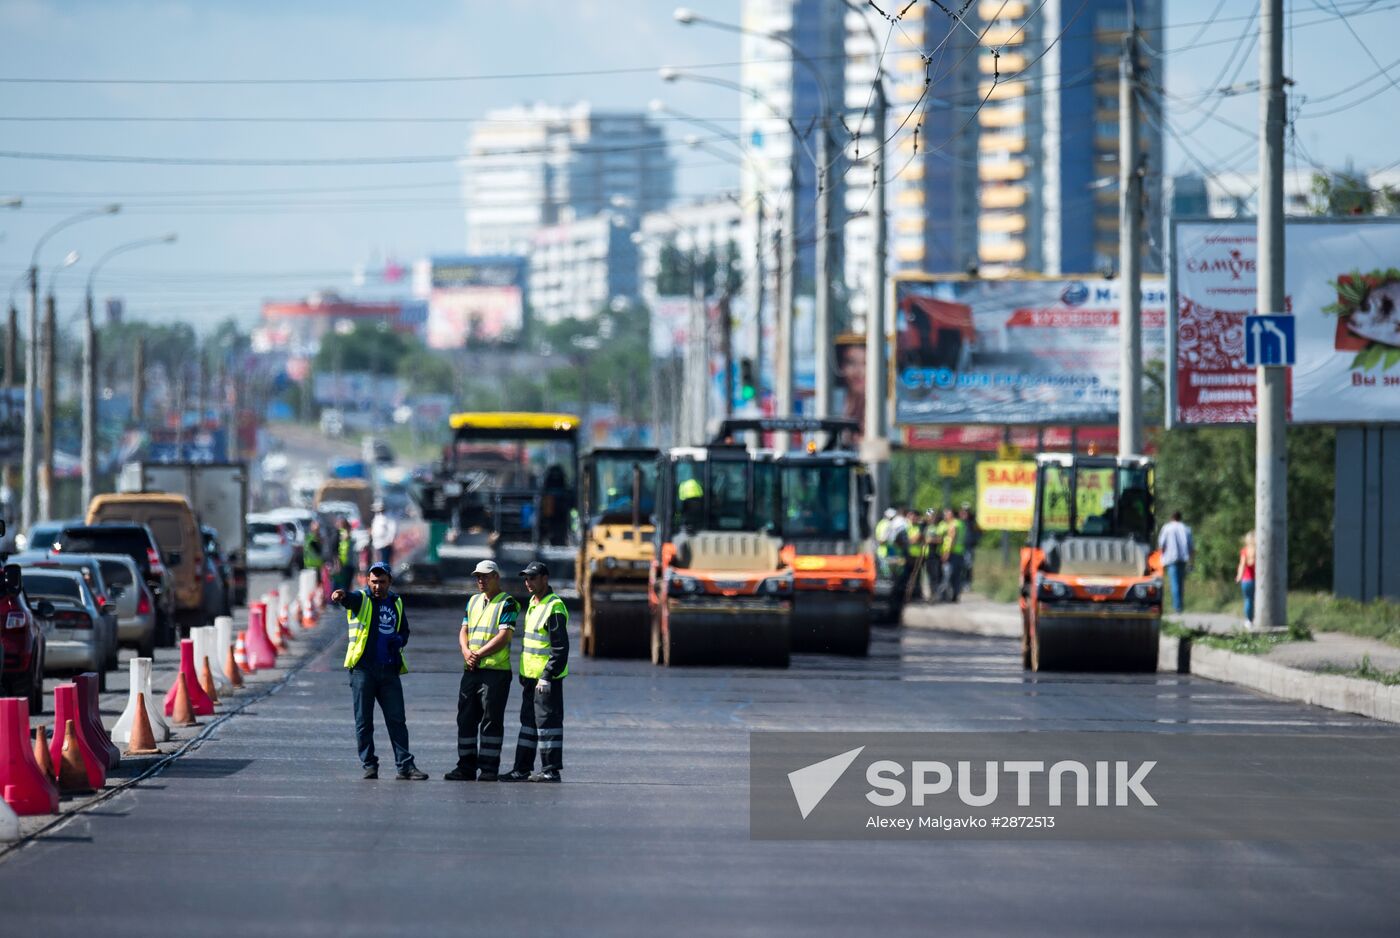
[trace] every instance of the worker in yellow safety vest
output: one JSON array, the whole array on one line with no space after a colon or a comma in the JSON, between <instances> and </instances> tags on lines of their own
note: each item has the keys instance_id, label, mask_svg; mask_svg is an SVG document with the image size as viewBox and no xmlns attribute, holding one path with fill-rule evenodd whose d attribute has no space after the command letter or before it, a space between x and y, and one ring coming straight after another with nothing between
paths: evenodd
<instances>
[{"instance_id":1,"label":"worker in yellow safety vest","mask_svg":"<svg viewBox=\"0 0 1400 938\"><path fill-rule=\"evenodd\" d=\"M511 679L510 643L519 617L519 604L515 598L502 590L499 568L494 561L484 560L477 564L474 573L479 590L468 602L459 633L459 646L465 663L460 686L457 718L458 742L458 763L444 778L453 781L497 781L504 734L504 717Z\"/></svg>"},{"instance_id":2,"label":"worker in yellow safety vest","mask_svg":"<svg viewBox=\"0 0 1400 938\"><path fill-rule=\"evenodd\" d=\"M520 717L521 724L512 772L501 776L501 781L561 782L564 707L563 680L568 674L568 613L564 603L554 592L549 582L549 573L545 564L535 560L521 572L531 598L526 610L520 662L520 679L523 695ZM542 771L532 774L537 750L539 754Z\"/></svg>"},{"instance_id":3,"label":"worker in yellow safety vest","mask_svg":"<svg viewBox=\"0 0 1400 938\"><path fill-rule=\"evenodd\" d=\"M378 778L378 762L373 745L373 718L376 701L383 715L394 752L398 778L402 780L422 780L429 777L417 768L410 750L400 675L407 672L402 652L410 633L401 597L391 591L392 573L386 565L376 564L369 572L368 591L336 589L330 600L347 611L348 643L344 666L350 673L357 742L364 779Z\"/></svg>"}]
</instances>

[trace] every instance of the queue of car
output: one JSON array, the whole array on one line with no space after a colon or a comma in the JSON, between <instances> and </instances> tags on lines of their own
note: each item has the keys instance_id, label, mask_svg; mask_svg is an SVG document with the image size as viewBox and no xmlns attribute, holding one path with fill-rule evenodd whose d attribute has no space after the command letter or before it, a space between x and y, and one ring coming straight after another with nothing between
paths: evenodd
<instances>
[{"instance_id":1,"label":"queue of car","mask_svg":"<svg viewBox=\"0 0 1400 938\"><path fill-rule=\"evenodd\" d=\"M246 567L225 553L219 531L200 523L187 497L165 493L138 493L95 496L86 517L38 523L14 540L19 552L4 557L0 588L0 694L29 698L32 713L42 706L45 676L88 671L96 672L104 691L108 672L117 669L119 648L131 647L141 656L150 656L156 647L174 647L192 627L210 623L246 599ZM300 538L295 555L289 555L286 567L299 560Z\"/></svg>"}]
</instances>

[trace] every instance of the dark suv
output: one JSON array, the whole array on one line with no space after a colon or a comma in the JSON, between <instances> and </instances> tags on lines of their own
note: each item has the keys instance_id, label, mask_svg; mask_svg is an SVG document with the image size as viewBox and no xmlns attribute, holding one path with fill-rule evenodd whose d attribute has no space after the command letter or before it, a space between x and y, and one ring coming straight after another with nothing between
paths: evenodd
<instances>
[{"instance_id":1,"label":"dark suv","mask_svg":"<svg viewBox=\"0 0 1400 938\"><path fill-rule=\"evenodd\" d=\"M112 522L96 525L77 525L65 528L59 535L58 543L60 552L91 554L121 554L132 558L155 599L157 608L157 645L174 646L178 636L175 617L175 596L172 574L162 561L156 540L147 525L133 522Z\"/></svg>"}]
</instances>

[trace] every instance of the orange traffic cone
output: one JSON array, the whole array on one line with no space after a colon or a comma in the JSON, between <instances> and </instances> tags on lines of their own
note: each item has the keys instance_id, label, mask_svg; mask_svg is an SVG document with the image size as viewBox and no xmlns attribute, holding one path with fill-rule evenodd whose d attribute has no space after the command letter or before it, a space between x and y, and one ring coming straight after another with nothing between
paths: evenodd
<instances>
[{"instance_id":1,"label":"orange traffic cone","mask_svg":"<svg viewBox=\"0 0 1400 938\"><path fill-rule=\"evenodd\" d=\"M243 674L250 674L254 672L253 668L249 666L247 657L246 644L247 630L239 630L234 647L234 659L235 663Z\"/></svg>"},{"instance_id":2,"label":"orange traffic cone","mask_svg":"<svg viewBox=\"0 0 1400 938\"><path fill-rule=\"evenodd\" d=\"M192 726L199 725L192 708L184 673L179 671L176 679L174 700L169 722L173 726Z\"/></svg>"},{"instance_id":3,"label":"orange traffic cone","mask_svg":"<svg viewBox=\"0 0 1400 938\"><path fill-rule=\"evenodd\" d=\"M234 646L230 645L226 649L225 659L223 666L225 676L232 687L242 687L244 684L240 667L237 663ZM241 647L241 636L239 640Z\"/></svg>"},{"instance_id":4,"label":"orange traffic cone","mask_svg":"<svg viewBox=\"0 0 1400 938\"><path fill-rule=\"evenodd\" d=\"M65 720L64 740L61 760L58 770L58 785L61 793L87 793L95 790L90 780L86 763L77 736L77 732L73 719Z\"/></svg>"},{"instance_id":5,"label":"orange traffic cone","mask_svg":"<svg viewBox=\"0 0 1400 938\"><path fill-rule=\"evenodd\" d=\"M220 703L216 690L214 678L210 667L207 655L202 662L199 678L200 686L216 706Z\"/></svg>"},{"instance_id":6,"label":"orange traffic cone","mask_svg":"<svg viewBox=\"0 0 1400 938\"><path fill-rule=\"evenodd\" d=\"M130 736L127 747L123 754L127 756L140 755L152 755L160 753L155 741L153 731L145 705L144 693L138 691L137 698L137 703Z\"/></svg>"},{"instance_id":7,"label":"orange traffic cone","mask_svg":"<svg viewBox=\"0 0 1400 938\"><path fill-rule=\"evenodd\" d=\"M35 759L41 771L50 779L54 779L56 775L55 769L50 752L50 745L44 725L40 724L37 729L34 744L34 751Z\"/></svg>"}]
</instances>

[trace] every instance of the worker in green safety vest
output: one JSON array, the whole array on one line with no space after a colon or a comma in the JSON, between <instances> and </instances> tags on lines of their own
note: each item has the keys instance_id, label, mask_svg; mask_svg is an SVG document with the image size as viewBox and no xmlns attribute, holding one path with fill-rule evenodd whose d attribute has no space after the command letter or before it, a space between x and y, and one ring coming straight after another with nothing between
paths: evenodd
<instances>
[{"instance_id":1,"label":"worker in green safety vest","mask_svg":"<svg viewBox=\"0 0 1400 938\"><path fill-rule=\"evenodd\" d=\"M322 545L319 532L319 522L312 520L306 528L303 544L303 569L319 571L323 564L321 551Z\"/></svg>"},{"instance_id":2,"label":"worker in green safety vest","mask_svg":"<svg viewBox=\"0 0 1400 938\"><path fill-rule=\"evenodd\" d=\"M520 683L524 692L520 715L521 724L512 771L500 777L502 781L561 782L564 702L563 697L563 680L568 674L568 613L564 603L554 592L549 582L549 571L544 563L535 560L521 572L531 598L526 610L520 662ZM537 750L540 756L541 772L532 773Z\"/></svg>"},{"instance_id":3,"label":"worker in green safety vest","mask_svg":"<svg viewBox=\"0 0 1400 938\"><path fill-rule=\"evenodd\" d=\"M444 778L453 781L497 781L504 734L504 717L511 679L510 645L519 616L519 605L515 598L502 590L499 568L493 560L483 560L477 564L474 574L480 591L470 598L462 620L458 641L465 664L460 685L457 717L458 739L458 763Z\"/></svg>"},{"instance_id":4,"label":"worker in green safety vest","mask_svg":"<svg viewBox=\"0 0 1400 938\"><path fill-rule=\"evenodd\" d=\"M348 643L344 666L350 673L357 742L364 778L368 780L378 778L378 763L373 742L373 717L376 702L382 712L394 752L398 778L402 780L422 780L429 777L417 768L410 750L400 675L407 672L402 650L408 640L409 629L401 598L391 590L392 574L387 565L377 564L369 570L368 591L336 589L331 596L331 602L347 610Z\"/></svg>"},{"instance_id":5,"label":"worker in green safety vest","mask_svg":"<svg viewBox=\"0 0 1400 938\"><path fill-rule=\"evenodd\" d=\"M337 519L337 531L338 535L336 549L337 553L336 586L340 589L348 589L354 584L355 567L352 550L352 532L348 519L342 516Z\"/></svg>"},{"instance_id":6,"label":"worker in green safety vest","mask_svg":"<svg viewBox=\"0 0 1400 938\"><path fill-rule=\"evenodd\" d=\"M963 585L963 567L966 548L966 527L963 521L957 517L952 508L948 506L943 513L943 535L941 541L941 555L943 562L943 578L940 590L941 598L948 602L957 602Z\"/></svg>"}]
</instances>

